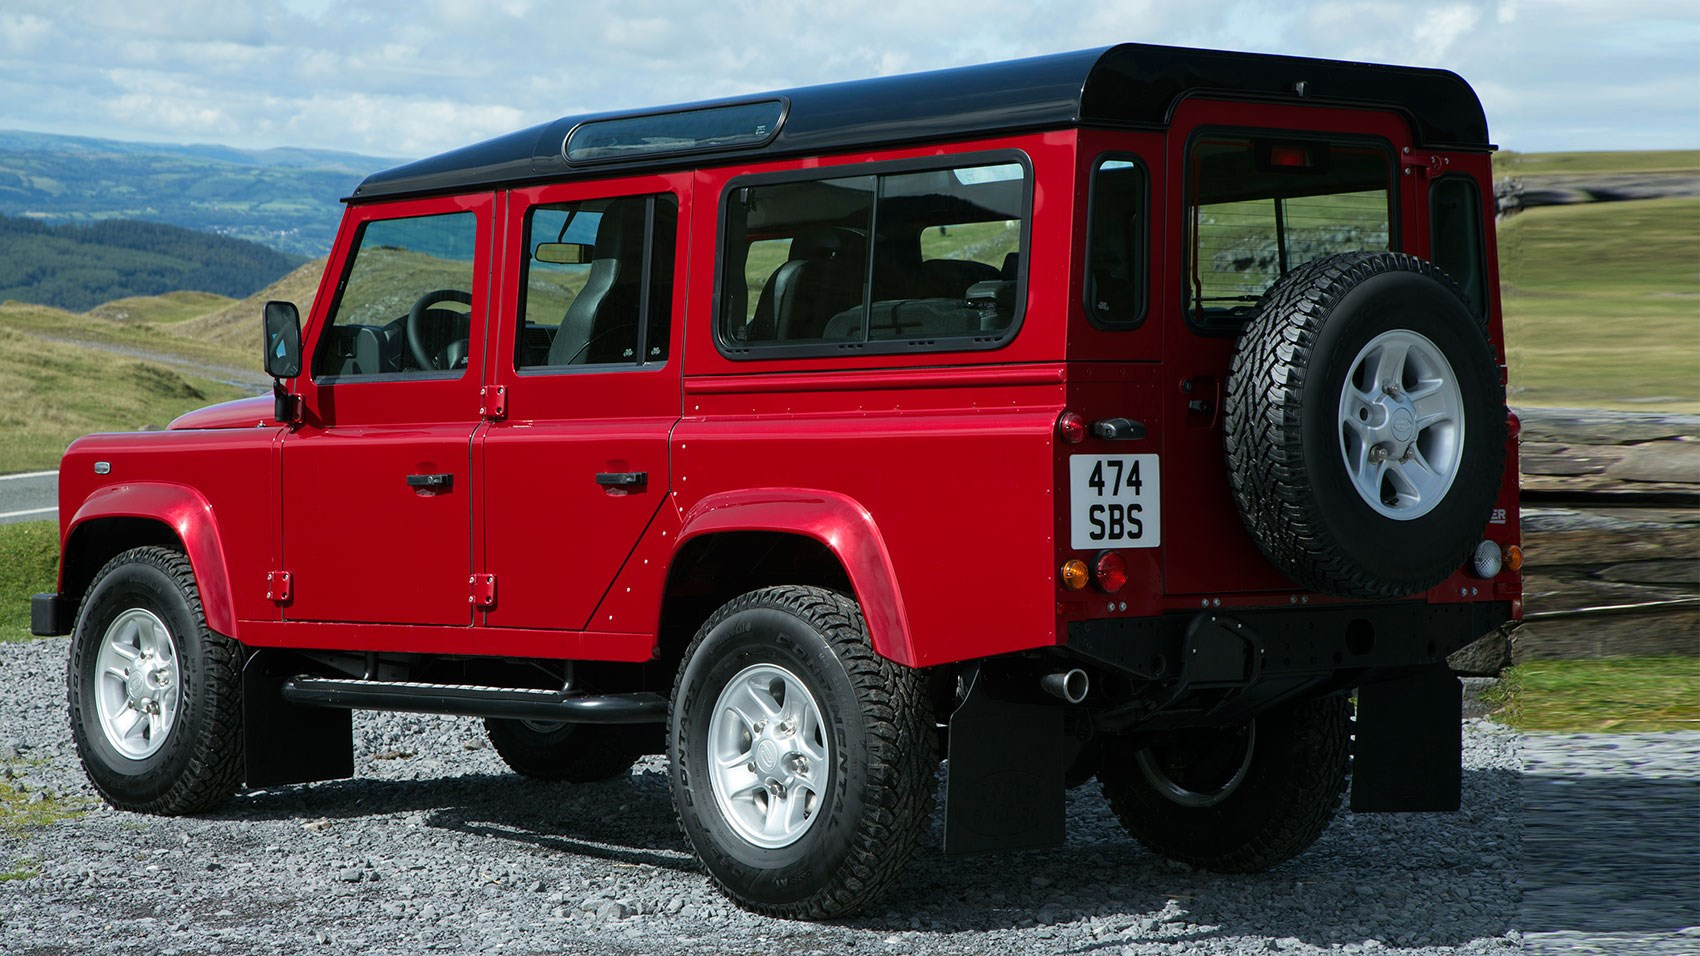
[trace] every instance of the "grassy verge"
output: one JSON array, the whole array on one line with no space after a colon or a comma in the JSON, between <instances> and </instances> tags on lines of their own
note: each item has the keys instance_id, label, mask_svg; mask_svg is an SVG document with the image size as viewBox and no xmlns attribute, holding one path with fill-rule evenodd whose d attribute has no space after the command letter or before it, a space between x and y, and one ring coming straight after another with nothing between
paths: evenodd
<instances>
[{"instance_id":1,"label":"grassy verge","mask_svg":"<svg viewBox=\"0 0 1700 956\"><path fill-rule=\"evenodd\" d=\"M43 340L8 327L7 317L0 313L0 473L55 468L66 446L80 435L98 431L135 430L147 425L162 426L185 411L247 394L232 386L184 376L160 365L117 354Z\"/></svg>"},{"instance_id":2,"label":"grassy verge","mask_svg":"<svg viewBox=\"0 0 1700 956\"><path fill-rule=\"evenodd\" d=\"M1494 718L1518 730L1568 732L1634 732L1700 729L1700 657L1534 661L1512 667L1484 699L1499 708Z\"/></svg>"},{"instance_id":3,"label":"grassy verge","mask_svg":"<svg viewBox=\"0 0 1700 956\"><path fill-rule=\"evenodd\" d=\"M1513 404L1700 412L1700 262L1693 253L1700 240L1700 199L1687 198L1591 204L1531 209L1501 223L1499 236Z\"/></svg>"},{"instance_id":4,"label":"grassy verge","mask_svg":"<svg viewBox=\"0 0 1700 956\"><path fill-rule=\"evenodd\" d=\"M29 598L33 593L53 591L55 587L58 555L58 527L56 523L43 521L0 525L0 643L29 639Z\"/></svg>"},{"instance_id":5,"label":"grassy verge","mask_svg":"<svg viewBox=\"0 0 1700 956\"><path fill-rule=\"evenodd\" d=\"M1495 154L1493 162L1495 176L1537 176L1547 174L1573 175L1659 173L1667 172L1700 173L1700 150L1597 151L1530 153L1503 150Z\"/></svg>"}]
</instances>

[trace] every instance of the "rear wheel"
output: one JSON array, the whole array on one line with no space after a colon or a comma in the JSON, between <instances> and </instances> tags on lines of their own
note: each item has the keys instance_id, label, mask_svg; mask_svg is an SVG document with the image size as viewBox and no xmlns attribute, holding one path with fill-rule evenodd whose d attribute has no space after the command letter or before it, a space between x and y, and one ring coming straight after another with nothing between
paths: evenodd
<instances>
[{"instance_id":1,"label":"rear wheel","mask_svg":"<svg viewBox=\"0 0 1700 956\"><path fill-rule=\"evenodd\" d=\"M584 783L606 780L625 774L646 751L643 730L648 728L577 724L547 721L490 718L485 720L486 730L495 749L512 770L538 780Z\"/></svg>"},{"instance_id":2,"label":"rear wheel","mask_svg":"<svg viewBox=\"0 0 1700 956\"><path fill-rule=\"evenodd\" d=\"M746 908L778 917L821 919L852 914L886 895L906 866L927 824L936 768L930 744L931 714L921 675L873 653L858 605L842 595L815 587L777 587L751 592L725 605L705 622L688 649L675 688L669 726L672 792L681 827L721 891Z\"/></svg>"},{"instance_id":3,"label":"rear wheel","mask_svg":"<svg viewBox=\"0 0 1700 956\"><path fill-rule=\"evenodd\" d=\"M173 815L207 811L225 802L239 787L244 766L240 703L241 648L236 642L208 631L192 569L182 553L158 547L142 547L119 554L97 574L80 609L68 665L68 697L72 735L90 781L108 802L119 809Z\"/></svg>"},{"instance_id":4,"label":"rear wheel","mask_svg":"<svg viewBox=\"0 0 1700 956\"><path fill-rule=\"evenodd\" d=\"M1297 856L1322 836L1339 804L1347 773L1349 725L1345 698L1333 696L1291 705L1235 727L1168 731L1146 741L1143 747L1109 745L1099 776L1110 805L1129 834L1157 854L1202 868L1222 872L1256 872Z\"/></svg>"}]
</instances>

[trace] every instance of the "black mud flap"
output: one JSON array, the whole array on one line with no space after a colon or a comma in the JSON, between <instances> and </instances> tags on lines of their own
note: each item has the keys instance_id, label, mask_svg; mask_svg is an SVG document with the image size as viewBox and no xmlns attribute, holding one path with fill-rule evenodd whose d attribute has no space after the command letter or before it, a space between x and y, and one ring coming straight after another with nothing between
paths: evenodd
<instances>
[{"instance_id":1,"label":"black mud flap","mask_svg":"<svg viewBox=\"0 0 1700 956\"><path fill-rule=\"evenodd\" d=\"M989 689L986 671L976 666L965 673L966 691L963 701L950 718L944 847L946 855L954 856L1062 845L1065 838L1065 755L1062 704L1022 702L1001 699Z\"/></svg>"},{"instance_id":2,"label":"black mud flap","mask_svg":"<svg viewBox=\"0 0 1700 956\"><path fill-rule=\"evenodd\" d=\"M1358 693L1351 806L1354 812L1454 812L1460 807L1462 743L1462 683L1443 663L1404 676L1360 686Z\"/></svg>"},{"instance_id":3,"label":"black mud flap","mask_svg":"<svg viewBox=\"0 0 1700 956\"><path fill-rule=\"evenodd\" d=\"M254 788L353 777L352 712L348 710L299 706L284 701L279 690L284 681L310 669L298 655L288 651L263 649L251 653L243 670L243 720L247 786Z\"/></svg>"}]
</instances>

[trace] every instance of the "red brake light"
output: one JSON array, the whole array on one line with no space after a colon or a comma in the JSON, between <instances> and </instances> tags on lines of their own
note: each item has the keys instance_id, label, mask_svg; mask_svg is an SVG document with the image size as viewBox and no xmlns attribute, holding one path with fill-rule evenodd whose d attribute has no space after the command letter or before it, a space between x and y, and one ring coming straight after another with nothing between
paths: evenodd
<instances>
[{"instance_id":1,"label":"red brake light","mask_svg":"<svg viewBox=\"0 0 1700 956\"><path fill-rule=\"evenodd\" d=\"M1058 419L1057 427L1060 435L1065 442L1071 444L1078 444L1084 439L1086 431L1085 421L1082 416L1074 412L1064 412Z\"/></svg>"},{"instance_id":2,"label":"red brake light","mask_svg":"<svg viewBox=\"0 0 1700 956\"><path fill-rule=\"evenodd\" d=\"M1113 551L1103 551L1098 554L1094 562L1094 577L1099 587L1105 592L1114 593L1124 587L1127 581L1127 571L1125 559L1120 553Z\"/></svg>"}]
</instances>

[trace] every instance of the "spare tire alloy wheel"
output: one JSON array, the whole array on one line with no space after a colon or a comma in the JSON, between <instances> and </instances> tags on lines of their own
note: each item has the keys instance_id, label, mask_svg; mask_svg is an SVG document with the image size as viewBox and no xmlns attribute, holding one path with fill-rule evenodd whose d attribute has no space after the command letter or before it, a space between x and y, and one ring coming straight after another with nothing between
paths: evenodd
<instances>
[{"instance_id":1,"label":"spare tire alloy wheel","mask_svg":"<svg viewBox=\"0 0 1700 956\"><path fill-rule=\"evenodd\" d=\"M68 698L73 738L90 781L108 802L121 809L172 815L207 811L226 801L240 785L244 764L240 706L241 649L235 642L208 630L192 568L181 552L150 545L118 554L94 577L80 609L68 664Z\"/></svg>"},{"instance_id":2,"label":"spare tire alloy wheel","mask_svg":"<svg viewBox=\"0 0 1700 956\"><path fill-rule=\"evenodd\" d=\"M670 782L680 826L718 887L741 906L770 915L818 920L852 914L884 896L900 877L927 826L936 765L930 738L931 711L920 674L875 655L857 603L831 590L801 586L764 588L736 598L706 620L684 655L669 717Z\"/></svg>"},{"instance_id":3,"label":"spare tire alloy wheel","mask_svg":"<svg viewBox=\"0 0 1700 956\"><path fill-rule=\"evenodd\" d=\"M1398 598L1430 589L1464 566L1480 541L1502 482L1508 425L1500 372L1484 324L1449 277L1424 260L1398 253L1378 252L1325 256L1294 269L1272 286L1237 344L1224 399L1225 441L1230 482L1244 525L1263 554L1301 586L1346 597Z\"/></svg>"}]
</instances>

